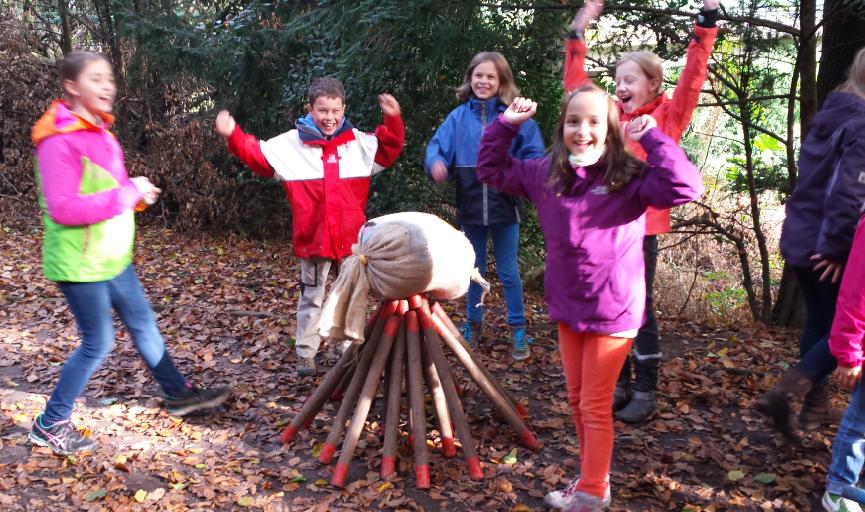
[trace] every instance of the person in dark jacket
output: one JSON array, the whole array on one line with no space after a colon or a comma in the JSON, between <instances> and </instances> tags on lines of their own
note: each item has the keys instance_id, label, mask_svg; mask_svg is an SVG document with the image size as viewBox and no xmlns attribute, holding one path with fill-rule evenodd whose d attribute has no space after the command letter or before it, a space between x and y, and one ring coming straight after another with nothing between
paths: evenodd
<instances>
[{"instance_id":1,"label":"person in dark jacket","mask_svg":"<svg viewBox=\"0 0 865 512\"><path fill-rule=\"evenodd\" d=\"M787 203L780 245L782 255L798 280L806 306L806 319L800 339L800 362L786 373L780 382L756 402L756 408L772 420L775 428L789 437L795 437L791 417L791 406L794 401L805 400L799 416L799 427L805 430L814 430L823 425L837 423L843 412L830 407L827 378L837 365L829 350L828 340L839 290L839 281L852 244L854 232L865 202L865 52L863 48L857 53L847 81L827 97L821 110L816 116L801 150L799 161L799 181Z\"/></svg>"},{"instance_id":2,"label":"person in dark jacket","mask_svg":"<svg viewBox=\"0 0 865 512\"><path fill-rule=\"evenodd\" d=\"M457 97L463 103L453 110L438 129L426 148L425 171L437 183L454 179L456 184L457 222L472 244L476 254L476 265L481 274L485 274L487 258L487 239L491 235L497 270L502 283L507 310L507 320L512 332L512 355L515 361L529 358L531 338L525 333L525 320L522 285L517 262L519 224L524 216L521 200L480 182L476 175L475 168L480 140L484 129L502 113L518 94L510 67L499 52L480 52L471 60L463 83L457 90ZM541 157L545 150L538 126L534 121L530 120L522 125L510 148L511 155L521 160ZM483 335L483 310L478 304L481 298L481 287L472 282L467 297L467 320L462 333L469 344L476 344Z\"/></svg>"}]
</instances>

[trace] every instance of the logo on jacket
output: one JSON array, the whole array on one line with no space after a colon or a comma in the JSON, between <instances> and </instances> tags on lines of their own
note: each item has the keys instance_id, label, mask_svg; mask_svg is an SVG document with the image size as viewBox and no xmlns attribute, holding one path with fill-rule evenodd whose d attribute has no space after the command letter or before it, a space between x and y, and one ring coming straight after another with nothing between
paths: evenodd
<instances>
[{"instance_id":1,"label":"logo on jacket","mask_svg":"<svg viewBox=\"0 0 865 512\"><path fill-rule=\"evenodd\" d=\"M605 195L609 193L608 187L604 185L600 185L590 190L591 193L595 195Z\"/></svg>"},{"instance_id":2,"label":"logo on jacket","mask_svg":"<svg viewBox=\"0 0 865 512\"><path fill-rule=\"evenodd\" d=\"M337 158L335 154L330 154L328 157L327 162L325 163L332 164L336 164L337 162Z\"/></svg>"}]
</instances>

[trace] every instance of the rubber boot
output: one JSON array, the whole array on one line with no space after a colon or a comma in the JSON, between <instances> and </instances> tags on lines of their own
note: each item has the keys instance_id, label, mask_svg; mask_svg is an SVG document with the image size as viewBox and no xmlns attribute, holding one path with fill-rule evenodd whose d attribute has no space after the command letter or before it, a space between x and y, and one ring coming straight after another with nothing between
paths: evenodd
<instances>
[{"instance_id":1,"label":"rubber boot","mask_svg":"<svg viewBox=\"0 0 865 512\"><path fill-rule=\"evenodd\" d=\"M626 406L615 414L615 418L628 423L642 423L651 417L656 412L656 391L660 358L643 359L635 358L634 364L635 378L632 397Z\"/></svg>"},{"instance_id":2,"label":"rubber boot","mask_svg":"<svg viewBox=\"0 0 865 512\"><path fill-rule=\"evenodd\" d=\"M795 402L803 400L813 386L811 380L800 370L794 367L784 374L780 382L756 401L754 405L757 410L772 420L773 428L784 435L789 439L798 440L792 424L792 406Z\"/></svg>"},{"instance_id":3,"label":"rubber boot","mask_svg":"<svg viewBox=\"0 0 865 512\"><path fill-rule=\"evenodd\" d=\"M618 411L625 407L630 400L632 395L631 384L631 360L630 355L625 359L619 375L613 395L613 412Z\"/></svg>"},{"instance_id":4,"label":"rubber boot","mask_svg":"<svg viewBox=\"0 0 865 512\"><path fill-rule=\"evenodd\" d=\"M810 431L816 430L823 426L830 425L839 425L845 411L831 406L831 391L827 382L821 382L813 387L806 395L802 409L799 416L799 425L800 429Z\"/></svg>"}]
</instances>

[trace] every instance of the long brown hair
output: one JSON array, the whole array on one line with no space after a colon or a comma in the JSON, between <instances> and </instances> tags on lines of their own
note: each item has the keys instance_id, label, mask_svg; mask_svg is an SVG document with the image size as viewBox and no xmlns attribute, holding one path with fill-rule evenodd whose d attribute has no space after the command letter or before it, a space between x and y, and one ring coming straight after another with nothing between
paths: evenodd
<instances>
[{"instance_id":1,"label":"long brown hair","mask_svg":"<svg viewBox=\"0 0 865 512\"><path fill-rule=\"evenodd\" d=\"M862 47L855 55L852 63L848 71L848 78L838 87L837 91L852 93L857 95L865 101L865 47Z\"/></svg>"},{"instance_id":2,"label":"long brown hair","mask_svg":"<svg viewBox=\"0 0 865 512\"><path fill-rule=\"evenodd\" d=\"M463 83L456 90L456 96L462 102L468 101L472 97L471 78L475 68L482 63L487 62L491 62L494 66L498 75L499 83L499 87L496 94L501 102L509 106L515 98L519 95L519 91L515 84L512 72L506 60L500 52L480 52L473 57L465 74Z\"/></svg>"},{"instance_id":3,"label":"long brown hair","mask_svg":"<svg viewBox=\"0 0 865 512\"><path fill-rule=\"evenodd\" d=\"M607 93L593 83L588 82L567 95L562 103L550 155L550 166L548 178L549 185L560 195L570 190L575 180L575 173L568 159L570 152L564 140L563 130L568 106L573 98L579 94L588 93L600 94L606 99L608 107L605 149L602 159L606 166L604 181L609 191L615 191L625 186L633 177L641 174L647 165L632 155L627 147L620 128L618 111L613 101Z\"/></svg>"}]
</instances>

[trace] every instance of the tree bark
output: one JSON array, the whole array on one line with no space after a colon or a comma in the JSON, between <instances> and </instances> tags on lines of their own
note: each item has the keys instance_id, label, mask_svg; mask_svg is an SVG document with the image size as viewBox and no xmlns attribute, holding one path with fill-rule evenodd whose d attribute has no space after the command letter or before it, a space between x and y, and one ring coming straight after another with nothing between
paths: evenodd
<instances>
[{"instance_id":1,"label":"tree bark","mask_svg":"<svg viewBox=\"0 0 865 512\"><path fill-rule=\"evenodd\" d=\"M71 53L72 49L71 27L70 25L67 0L58 0L57 4L58 8L58 13L60 20L61 29L60 40L60 46L64 55Z\"/></svg>"},{"instance_id":2,"label":"tree bark","mask_svg":"<svg viewBox=\"0 0 865 512\"><path fill-rule=\"evenodd\" d=\"M826 0L824 6L826 16L824 20L822 46L819 74L817 79L816 92L820 106L827 95L839 85L846 80L848 69L856 52L865 45L865 15L861 7L857 9L851 6L850 0Z\"/></svg>"}]
</instances>

